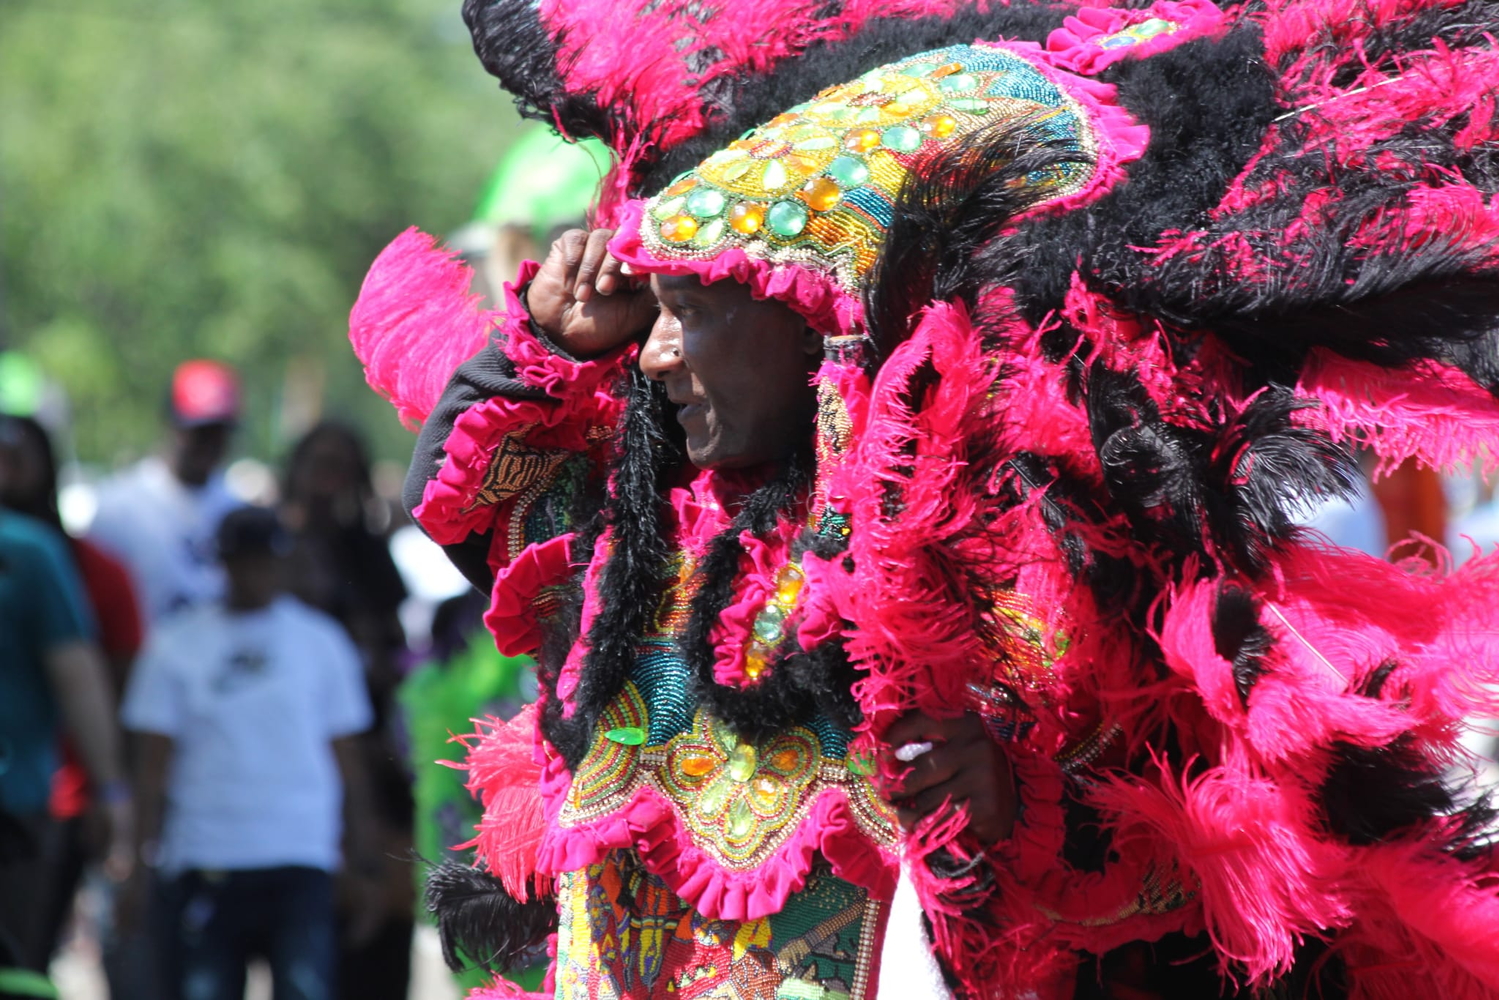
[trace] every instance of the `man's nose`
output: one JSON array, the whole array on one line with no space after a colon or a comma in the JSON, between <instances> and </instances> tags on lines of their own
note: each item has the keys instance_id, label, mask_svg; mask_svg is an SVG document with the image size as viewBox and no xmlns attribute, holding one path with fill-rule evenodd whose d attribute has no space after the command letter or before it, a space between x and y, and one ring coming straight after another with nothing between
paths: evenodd
<instances>
[{"instance_id":1,"label":"man's nose","mask_svg":"<svg viewBox=\"0 0 1499 1000\"><path fill-rule=\"evenodd\" d=\"M642 349L639 361L642 372L650 379L660 380L682 365L680 325L664 313L659 314Z\"/></svg>"}]
</instances>

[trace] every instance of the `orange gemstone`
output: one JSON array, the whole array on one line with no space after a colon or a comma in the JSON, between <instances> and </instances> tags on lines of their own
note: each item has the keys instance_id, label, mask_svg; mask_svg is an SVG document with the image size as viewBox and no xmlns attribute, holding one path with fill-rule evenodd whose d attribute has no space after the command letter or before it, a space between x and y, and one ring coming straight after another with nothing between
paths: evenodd
<instances>
[{"instance_id":1,"label":"orange gemstone","mask_svg":"<svg viewBox=\"0 0 1499 1000\"><path fill-rule=\"evenodd\" d=\"M696 186L697 182L695 178L691 177L685 177L670 185L662 194L661 198L668 198L683 194Z\"/></svg>"},{"instance_id":2,"label":"orange gemstone","mask_svg":"<svg viewBox=\"0 0 1499 1000\"><path fill-rule=\"evenodd\" d=\"M825 177L817 177L809 181L799 192L799 197L812 209L816 211L827 211L836 205L842 197L842 191L835 182Z\"/></svg>"},{"instance_id":3,"label":"orange gemstone","mask_svg":"<svg viewBox=\"0 0 1499 1000\"><path fill-rule=\"evenodd\" d=\"M766 664L765 659L761 656L751 653L746 656L745 672L751 680L757 680L764 671Z\"/></svg>"},{"instance_id":4,"label":"orange gemstone","mask_svg":"<svg viewBox=\"0 0 1499 1000\"><path fill-rule=\"evenodd\" d=\"M881 131L870 128L852 130L844 139L844 147L854 152L865 152L879 146L882 140Z\"/></svg>"},{"instance_id":5,"label":"orange gemstone","mask_svg":"<svg viewBox=\"0 0 1499 1000\"><path fill-rule=\"evenodd\" d=\"M800 755L793 749L783 749L775 754L771 760L772 766L781 771L791 771L795 769L800 761Z\"/></svg>"},{"instance_id":6,"label":"orange gemstone","mask_svg":"<svg viewBox=\"0 0 1499 1000\"><path fill-rule=\"evenodd\" d=\"M736 139L728 144L728 149L741 150L751 150L757 143L746 139Z\"/></svg>"},{"instance_id":7,"label":"orange gemstone","mask_svg":"<svg viewBox=\"0 0 1499 1000\"><path fill-rule=\"evenodd\" d=\"M659 230L661 238L669 242L685 242L691 239L696 233L698 229L698 223L693 217L683 214L679 214L669 218L662 223Z\"/></svg>"},{"instance_id":8,"label":"orange gemstone","mask_svg":"<svg viewBox=\"0 0 1499 1000\"><path fill-rule=\"evenodd\" d=\"M797 115L787 113L783 113L774 118L768 123L768 127L778 127L788 125L794 123L799 120Z\"/></svg>"},{"instance_id":9,"label":"orange gemstone","mask_svg":"<svg viewBox=\"0 0 1499 1000\"><path fill-rule=\"evenodd\" d=\"M940 139L948 137L957 128L957 120L951 115L939 113L928 117L921 122L920 127L922 131L936 138Z\"/></svg>"},{"instance_id":10,"label":"orange gemstone","mask_svg":"<svg viewBox=\"0 0 1499 1000\"><path fill-rule=\"evenodd\" d=\"M766 805L773 803L780 789L781 783L766 777L759 777L754 780L751 786L756 798Z\"/></svg>"},{"instance_id":11,"label":"orange gemstone","mask_svg":"<svg viewBox=\"0 0 1499 1000\"><path fill-rule=\"evenodd\" d=\"M737 232L744 235L752 235L758 231L764 223L765 215L765 208L762 204L750 202L742 202L737 204L730 210L728 220L731 227Z\"/></svg>"},{"instance_id":12,"label":"orange gemstone","mask_svg":"<svg viewBox=\"0 0 1499 1000\"><path fill-rule=\"evenodd\" d=\"M687 756L682 758L679 763L681 772L691 777L701 777L709 773L715 768L717 761L709 756Z\"/></svg>"},{"instance_id":13,"label":"orange gemstone","mask_svg":"<svg viewBox=\"0 0 1499 1000\"><path fill-rule=\"evenodd\" d=\"M943 78L962 71L964 68L962 64L954 62L943 65L932 72L931 76L934 78Z\"/></svg>"}]
</instances>

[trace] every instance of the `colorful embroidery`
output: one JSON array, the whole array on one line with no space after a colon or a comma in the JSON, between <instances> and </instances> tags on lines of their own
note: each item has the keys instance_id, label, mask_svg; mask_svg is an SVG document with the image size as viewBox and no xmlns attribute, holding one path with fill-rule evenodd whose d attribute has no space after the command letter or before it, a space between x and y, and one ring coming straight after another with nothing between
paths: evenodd
<instances>
[{"instance_id":1,"label":"colorful embroidery","mask_svg":"<svg viewBox=\"0 0 1499 1000\"><path fill-rule=\"evenodd\" d=\"M853 82L832 87L736 140L681 177L650 201L641 221L641 238L658 258L710 258L736 246L754 257L780 262L814 258L833 264L844 290L854 291L874 263L893 214L894 201L918 157L994 123L1025 119L1047 139L1085 154L1077 160L1028 174L1026 184L1046 188L1046 201L1080 191L1092 177L1095 140L1082 108L1022 57L1005 49L960 45L914 56L873 70Z\"/></svg>"},{"instance_id":2,"label":"colorful embroidery","mask_svg":"<svg viewBox=\"0 0 1499 1000\"><path fill-rule=\"evenodd\" d=\"M536 425L528 424L506 434L497 449L472 500L461 512L466 514L482 506L492 506L533 488L539 483L548 484L558 468L569 459L571 452L542 450L525 445L524 439Z\"/></svg>"},{"instance_id":3,"label":"colorful embroidery","mask_svg":"<svg viewBox=\"0 0 1499 1000\"><path fill-rule=\"evenodd\" d=\"M722 724L699 711L692 730L673 739L666 749L666 766L660 771L661 784L697 837L715 844L726 859L736 866L760 862L774 845L773 835L787 828L803 809L806 791L820 771L821 757L815 735L805 728L794 728L758 745L742 741Z\"/></svg>"},{"instance_id":4,"label":"colorful embroidery","mask_svg":"<svg viewBox=\"0 0 1499 1000\"><path fill-rule=\"evenodd\" d=\"M687 906L628 852L614 852L602 863L558 877L557 1000L704 998L730 1000L864 1000L872 990L870 978L880 925L879 907L863 890L831 875L823 864L810 873L804 890L791 896L780 913L754 921L709 920Z\"/></svg>"}]
</instances>

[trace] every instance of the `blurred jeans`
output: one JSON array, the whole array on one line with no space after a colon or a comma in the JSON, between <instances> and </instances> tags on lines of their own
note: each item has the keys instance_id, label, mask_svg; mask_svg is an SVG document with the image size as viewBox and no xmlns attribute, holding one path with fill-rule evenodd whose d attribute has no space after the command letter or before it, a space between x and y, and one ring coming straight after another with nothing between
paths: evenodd
<instances>
[{"instance_id":1,"label":"blurred jeans","mask_svg":"<svg viewBox=\"0 0 1499 1000\"><path fill-rule=\"evenodd\" d=\"M161 883L158 893L154 926L170 1000L243 1000L247 964L252 957L263 956L271 967L274 1000L334 1000L337 956L332 875L324 871L299 866L235 871L190 871Z\"/></svg>"}]
</instances>

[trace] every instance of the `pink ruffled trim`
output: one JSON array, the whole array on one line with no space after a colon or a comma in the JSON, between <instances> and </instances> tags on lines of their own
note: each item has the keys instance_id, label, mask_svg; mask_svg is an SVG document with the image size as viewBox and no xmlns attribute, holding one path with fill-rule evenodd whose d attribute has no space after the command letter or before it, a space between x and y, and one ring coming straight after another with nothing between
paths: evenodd
<instances>
[{"instance_id":1,"label":"pink ruffled trim","mask_svg":"<svg viewBox=\"0 0 1499 1000\"><path fill-rule=\"evenodd\" d=\"M1168 50L1189 40L1218 33L1226 24L1226 15L1208 0L1159 0L1148 8L1136 9L1104 8L1082 8L1048 36L1046 47L1056 65L1080 74L1095 75L1114 63L1126 58L1146 58ZM1179 26L1174 31L1162 33L1132 45L1107 49L1099 44L1104 38L1151 19L1160 19Z\"/></svg>"},{"instance_id":2,"label":"pink ruffled trim","mask_svg":"<svg viewBox=\"0 0 1499 1000\"><path fill-rule=\"evenodd\" d=\"M656 257L643 243L639 232L645 202L636 200L623 208L616 234L610 245L611 253L640 273L659 273L673 275L697 275L705 284L730 279L749 285L755 298L781 300L809 321L814 328L826 335L850 335L861 331L863 320L862 306L858 299L842 290L830 274L795 264L770 262L752 257L740 248L730 248L709 259L686 258L674 259Z\"/></svg>"},{"instance_id":3,"label":"pink ruffled trim","mask_svg":"<svg viewBox=\"0 0 1499 1000\"><path fill-rule=\"evenodd\" d=\"M1082 106L1088 126L1093 130L1097 145L1095 169L1091 178L1083 188L1068 196L1043 202L1031 211L1045 213L1062 213L1087 205L1108 192L1126 177L1124 166L1142 157L1151 137L1148 126L1135 121L1117 102L1117 87L1069 72L1057 55L1034 43L1021 41L977 42L981 46L1003 49L1023 58L1050 82Z\"/></svg>"},{"instance_id":4,"label":"pink ruffled trim","mask_svg":"<svg viewBox=\"0 0 1499 1000\"><path fill-rule=\"evenodd\" d=\"M671 802L653 787L639 788L625 806L589 823L565 829L556 824L556 812L570 789L571 777L560 758L548 762L541 782L550 815L548 831L539 850L538 870L552 875L600 862L610 850L635 848L649 869L661 877L675 893L709 919L754 920L780 912L789 896L803 888L816 854L825 858L837 876L866 889L878 900L888 900L893 893L898 871L897 859L870 841L860 829L842 789L828 789L817 796L796 830L767 860L748 871L727 870L694 840L686 824L678 818Z\"/></svg>"},{"instance_id":5,"label":"pink ruffled trim","mask_svg":"<svg viewBox=\"0 0 1499 1000\"><path fill-rule=\"evenodd\" d=\"M497 650L508 657L533 653L542 642L533 601L543 588L562 583L571 575L570 545L573 535L569 533L527 547L506 565L501 558L507 543L497 535L493 541L489 561L496 574L491 594L491 604L484 617L484 624L494 635Z\"/></svg>"}]
</instances>

